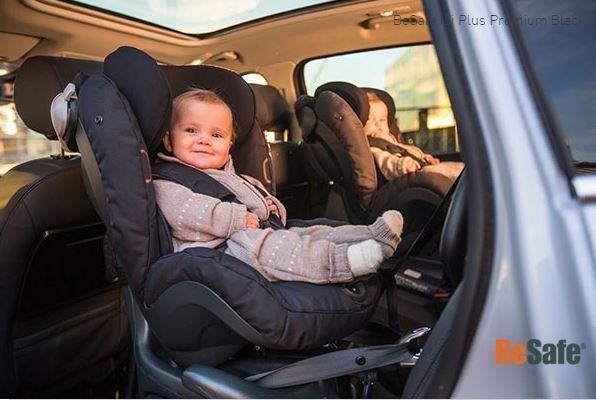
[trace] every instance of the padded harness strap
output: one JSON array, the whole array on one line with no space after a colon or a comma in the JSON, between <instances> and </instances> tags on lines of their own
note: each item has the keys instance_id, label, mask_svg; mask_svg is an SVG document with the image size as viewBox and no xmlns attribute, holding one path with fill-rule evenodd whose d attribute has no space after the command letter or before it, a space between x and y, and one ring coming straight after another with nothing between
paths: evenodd
<instances>
[{"instance_id":1,"label":"padded harness strap","mask_svg":"<svg viewBox=\"0 0 596 400\"><path fill-rule=\"evenodd\" d=\"M422 166L428 165L428 162L410 151L405 147L401 147L394 144L390 142L380 138L371 137L367 137L369 145L394 154L398 154L402 156L407 156L412 158L416 161Z\"/></svg>"},{"instance_id":2,"label":"padded harness strap","mask_svg":"<svg viewBox=\"0 0 596 400\"><path fill-rule=\"evenodd\" d=\"M247 377L246 381L252 381L265 388L279 388L304 384L357 373L374 369L408 360L415 356L419 349L415 340L427 334L431 328L420 328L405 336L396 344L374 346L342 350L324 354L310 358L270 371Z\"/></svg>"},{"instance_id":3,"label":"padded harness strap","mask_svg":"<svg viewBox=\"0 0 596 400\"><path fill-rule=\"evenodd\" d=\"M171 181L186 187L195 193L201 194L216 198L222 201L240 204L241 203L232 192L216 180L207 174L194 168L181 164L169 162L160 162L153 165L153 178ZM259 222L262 228L284 229L283 223L279 217L271 213L268 220ZM256 188L262 196L267 196L267 193L257 186L251 183L241 175L238 175L252 186Z\"/></svg>"}]
</instances>

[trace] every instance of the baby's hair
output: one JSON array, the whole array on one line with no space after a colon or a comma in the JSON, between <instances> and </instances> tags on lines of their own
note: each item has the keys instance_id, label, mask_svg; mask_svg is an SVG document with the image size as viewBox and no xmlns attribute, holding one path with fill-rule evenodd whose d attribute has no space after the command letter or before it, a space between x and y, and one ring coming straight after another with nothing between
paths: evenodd
<instances>
[{"instance_id":1,"label":"baby's hair","mask_svg":"<svg viewBox=\"0 0 596 400\"><path fill-rule=\"evenodd\" d=\"M233 144L236 140L236 133L237 129L235 117L229 105L214 91L204 89L191 87L186 91L177 96L173 99L173 103L170 126L173 126L180 110L181 105L185 102L192 99L201 102L206 102L206 103L223 105L229 109L232 116L232 125L231 140Z\"/></svg>"},{"instance_id":2,"label":"baby's hair","mask_svg":"<svg viewBox=\"0 0 596 400\"><path fill-rule=\"evenodd\" d=\"M378 95L373 92L366 92L368 99L370 103L380 102L384 102L378 97Z\"/></svg>"}]
</instances>

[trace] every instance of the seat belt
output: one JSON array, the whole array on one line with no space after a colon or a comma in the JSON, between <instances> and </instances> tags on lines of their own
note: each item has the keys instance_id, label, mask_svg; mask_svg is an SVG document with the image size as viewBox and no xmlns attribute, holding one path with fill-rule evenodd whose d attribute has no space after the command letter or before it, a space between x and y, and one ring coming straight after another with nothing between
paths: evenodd
<instances>
[{"instance_id":1,"label":"seat belt","mask_svg":"<svg viewBox=\"0 0 596 400\"><path fill-rule=\"evenodd\" d=\"M405 335L396 344L374 346L341 350L313 357L270 371L250 376L244 379L265 388L280 388L304 384L362 372L409 360L416 356L420 349L416 340L428 334L431 329L427 327L421 327Z\"/></svg>"}]
</instances>

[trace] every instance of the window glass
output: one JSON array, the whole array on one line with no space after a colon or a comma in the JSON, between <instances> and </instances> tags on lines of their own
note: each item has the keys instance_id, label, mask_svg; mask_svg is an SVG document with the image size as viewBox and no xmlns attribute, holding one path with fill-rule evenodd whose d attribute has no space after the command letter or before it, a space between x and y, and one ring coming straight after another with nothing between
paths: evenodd
<instances>
[{"instance_id":1,"label":"window glass","mask_svg":"<svg viewBox=\"0 0 596 400\"><path fill-rule=\"evenodd\" d=\"M511 3L516 19L516 25L519 29L529 58L558 127L559 131L568 147L574 161L588 164L596 162L596 75L593 68L596 63L596 2L581 0L558 1L554 0L519 0Z\"/></svg>"},{"instance_id":2,"label":"window glass","mask_svg":"<svg viewBox=\"0 0 596 400\"><path fill-rule=\"evenodd\" d=\"M419 45L406 47L369 51L317 59L307 62L304 67L304 80L308 94L313 95L317 87L329 81L345 81L360 87L370 87L384 90L392 96L396 106L397 123L407 143L416 145L429 153L436 154L459 152L456 124L433 45Z\"/></svg>"},{"instance_id":3,"label":"window glass","mask_svg":"<svg viewBox=\"0 0 596 400\"><path fill-rule=\"evenodd\" d=\"M195 34L212 32L250 21L271 16L278 14L328 2L324 0L223 0L210 1L189 0L79 0L70 2L85 5L119 14L123 16L145 21L185 33Z\"/></svg>"},{"instance_id":4,"label":"window glass","mask_svg":"<svg viewBox=\"0 0 596 400\"><path fill-rule=\"evenodd\" d=\"M16 165L32 159L39 158L52 154L59 153L59 142L47 140L44 136L29 129L19 117L13 102L0 103L0 176L5 174L11 168Z\"/></svg>"},{"instance_id":5,"label":"window glass","mask_svg":"<svg viewBox=\"0 0 596 400\"><path fill-rule=\"evenodd\" d=\"M268 83L265 77L259 73L254 72L252 73L248 73L241 75L242 77L246 82L254 84L267 85Z\"/></svg>"}]
</instances>

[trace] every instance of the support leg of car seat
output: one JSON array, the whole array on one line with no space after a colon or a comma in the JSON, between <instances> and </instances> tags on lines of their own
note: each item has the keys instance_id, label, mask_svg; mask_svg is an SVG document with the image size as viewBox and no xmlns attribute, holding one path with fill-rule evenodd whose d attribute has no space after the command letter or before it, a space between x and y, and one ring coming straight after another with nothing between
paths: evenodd
<instances>
[{"instance_id":1,"label":"support leg of car seat","mask_svg":"<svg viewBox=\"0 0 596 400\"><path fill-rule=\"evenodd\" d=\"M218 369L204 365L192 365L185 370L182 377L182 383L188 389L199 395L209 398L275 398L280 396L276 392L262 388L257 385Z\"/></svg>"}]
</instances>

